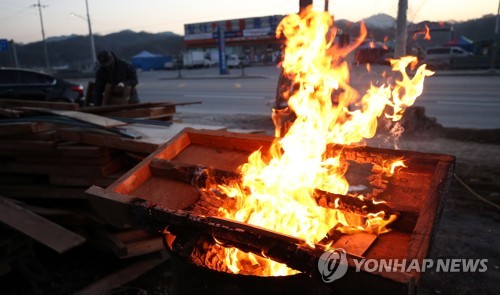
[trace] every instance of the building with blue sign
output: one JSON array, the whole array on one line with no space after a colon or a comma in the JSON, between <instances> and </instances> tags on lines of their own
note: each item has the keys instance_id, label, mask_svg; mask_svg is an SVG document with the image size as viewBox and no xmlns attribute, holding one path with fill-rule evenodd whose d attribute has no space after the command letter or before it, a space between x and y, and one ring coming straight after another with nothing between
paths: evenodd
<instances>
[{"instance_id":1,"label":"building with blue sign","mask_svg":"<svg viewBox=\"0 0 500 295\"><path fill-rule=\"evenodd\" d=\"M225 56L236 55L247 58L252 63L274 63L279 55L280 49L280 43L275 34L278 25L284 16L280 15L271 15L271 16L226 20L200 23L184 24L184 43L188 51L201 51L205 53L206 58L215 63L219 62L219 54L217 46L218 42L218 32L219 28L223 31L225 52Z\"/></svg>"}]
</instances>

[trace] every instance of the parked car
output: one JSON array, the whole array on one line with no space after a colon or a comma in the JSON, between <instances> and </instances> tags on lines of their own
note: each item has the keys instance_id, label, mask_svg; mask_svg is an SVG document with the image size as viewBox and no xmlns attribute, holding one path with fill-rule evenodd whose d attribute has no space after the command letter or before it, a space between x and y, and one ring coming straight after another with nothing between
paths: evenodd
<instances>
[{"instance_id":1,"label":"parked car","mask_svg":"<svg viewBox=\"0 0 500 295\"><path fill-rule=\"evenodd\" d=\"M39 72L25 69L9 68L0 68L0 99L8 99L31 100L43 101L64 102L77 103L83 106L84 98L84 86L76 84L54 76Z\"/></svg>"},{"instance_id":2,"label":"parked car","mask_svg":"<svg viewBox=\"0 0 500 295\"><path fill-rule=\"evenodd\" d=\"M394 53L392 48L390 48L381 42L377 42L370 40L366 40L356 49L354 57L356 63L361 64L367 63L372 64L383 64L388 65L390 64L389 59L393 57Z\"/></svg>"},{"instance_id":3,"label":"parked car","mask_svg":"<svg viewBox=\"0 0 500 295\"><path fill-rule=\"evenodd\" d=\"M210 59L206 58L205 57L204 63L204 67L208 68L214 66L216 63Z\"/></svg>"},{"instance_id":4,"label":"parked car","mask_svg":"<svg viewBox=\"0 0 500 295\"><path fill-rule=\"evenodd\" d=\"M241 63L241 62L238 56L236 55L230 55L227 59L227 63L226 63L228 68L231 68L240 67Z\"/></svg>"},{"instance_id":5,"label":"parked car","mask_svg":"<svg viewBox=\"0 0 500 295\"><path fill-rule=\"evenodd\" d=\"M229 68L246 67L250 65L249 59L245 57L240 57L237 55L233 55L230 55L227 60L227 65Z\"/></svg>"},{"instance_id":6,"label":"parked car","mask_svg":"<svg viewBox=\"0 0 500 295\"><path fill-rule=\"evenodd\" d=\"M172 59L172 60L167 62L164 64L164 68L167 70L172 70L180 68L182 68L182 61L176 59Z\"/></svg>"},{"instance_id":7,"label":"parked car","mask_svg":"<svg viewBox=\"0 0 500 295\"><path fill-rule=\"evenodd\" d=\"M453 46L449 47L433 47L427 48L424 52L422 63L427 64L429 68L440 69L444 69L451 68L454 59L465 58L472 56L473 54L459 47Z\"/></svg>"}]
</instances>

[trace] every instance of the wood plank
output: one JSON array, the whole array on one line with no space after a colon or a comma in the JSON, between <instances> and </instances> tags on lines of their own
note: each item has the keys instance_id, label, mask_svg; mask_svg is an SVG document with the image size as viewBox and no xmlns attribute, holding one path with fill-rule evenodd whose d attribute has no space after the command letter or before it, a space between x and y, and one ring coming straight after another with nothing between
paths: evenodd
<instances>
[{"instance_id":1,"label":"wood plank","mask_svg":"<svg viewBox=\"0 0 500 295\"><path fill-rule=\"evenodd\" d=\"M170 115L170 116L176 112L175 106L162 106L158 107L148 107L133 109L122 109L115 111L103 113L99 114L103 116L116 117L137 118L144 117L148 117L162 115Z\"/></svg>"},{"instance_id":2,"label":"wood plank","mask_svg":"<svg viewBox=\"0 0 500 295\"><path fill-rule=\"evenodd\" d=\"M7 118L19 118L19 117L22 112L17 110L14 110L6 108L0 107L0 116Z\"/></svg>"},{"instance_id":3,"label":"wood plank","mask_svg":"<svg viewBox=\"0 0 500 295\"><path fill-rule=\"evenodd\" d=\"M104 165L112 161L113 159L110 155L98 157L76 157L57 155L46 156L32 155L27 156L18 156L13 158L13 162L14 161L18 163L37 164L43 164L52 165L54 164L70 166L74 165L91 166L99 166Z\"/></svg>"},{"instance_id":4,"label":"wood plank","mask_svg":"<svg viewBox=\"0 0 500 295\"><path fill-rule=\"evenodd\" d=\"M21 107L29 107L44 108L56 110L78 110L79 106L75 103L52 102L40 101L17 100L7 99L2 99L0 102L0 106Z\"/></svg>"},{"instance_id":5,"label":"wood plank","mask_svg":"<svg viewBox=\"0 0 500 295\"><path fill-rule=\"evenodd\" d=\"M128 109L110 112L108 113L100 113L101 116L117 117L134 118L140 117L144 117L149 115L149 109L147 108L140 108L138 109Z\"/></svg>"},{"instance_id":6,"label":"wood plank","mask_svg":"<svg viewBox=\"0 0 500 295\"><path fill-rule=\"evenodd\" d=\"M3 134L2 139L7 140L25 140L46 141L50 141L54 142L60 140L57 135L56 131L56 127L47 131L32 133L34 132L29 133L15 134L8 135L4 135Z\"/></svg>"},{"instance_id":7,"label":"wood plank","mask_svg":"<svg viewBox=\"0 0 500 295\"><path fill-rule=\"evenodd\" d=\"M163 241L163 235L159 233L154 233L141 229L133 228L135 229L126 229L115 232L111 232L104 230L99 230L95 231L103 243L119 258L128 258L160 251L164 250L165 248Z\"/></svg>"},{"instance_id":8,"label":"wood plank","mask_svg":"<svg viewBox=\"0 0 500 295\"><path fill-rule=\"evenodd\" d=\"M59 186L78 187L83 187L87 188L93 185L96 185L102 187L107 187L114 183L121 175L125 174L129 167L124 167L108 175L100 177L73 177L65 175L59 175L53 174L49 175L49 184Z\"/></svg>"},{"instance_id":9,"label":"wood plank","mask_svg":"<svg viewBox=\"0 0 500 295\"><path fill-rule=\"evenodd\" d=\"M58 134L60 135L62 139L67 140L93 145L112 148L129 151L135 152L146 153L150 153L156 150L159 145L154 143L144 142L144 141L114 136L107 134L90 133L87 131L75 129L66 129L62 130L58 130Z\"/></svg>"},{"instance_id":10,"label":"wood plank","mask_svg":"<svg viewBox=\"0 0 500 295\"><path fill-rule=\"evenodd\" d=\"M70 177L68 176L51 174L49 177L49 183L52 185L61 186L74 187L78 187L87 188L93 185L97 185L99 186L106 187L112 184L117 178L109 178L103 177L99 178L85 177Z\"/></svg>"},{"instance_id":11,"label":"wood plank","mask_svg":"<svg viewBox=\"0 0 500 295\"><path fill-rule=\"evenodd\" d=\"M87 196L82 188L61 187L57 187L52 185L44 184L40 184L38 185L0 185L0 194L1 194L10 198L21 199L87 199Z\"/></svg>"},{"instance_id":12,"label":"wood plank","mask_svg":"<svg viewBox=\"0 0 500 295\"><path fill-rule=\"evenodd\" d=\"M83 145L78 143L74 143L70 145L64 145L58 144L57 147L58 154L65 157L86 157L84 158L91 157L99 157L108 156L111 154L111 150L109 148L105 147L89 145Z\"/></svg>"},{"instance_id":13,"label":"wood plank","mask_svg":"<svg viewBox=\"0 0 500 295\"><path fill-rule=\"evenodd\" d=\"M163 146L166 148L159 148L148 156L142 163L144 164L135 167L118 179L115 183L109 187L109 190L118 192L124 194L128 194L134 190L147 180L151 175L149 167L149 163L152 159L156 158L170 160L187 147L190 143L189 138L185 132L181 132L176 135Z\"/></svg>"},{"instance_id":14,"label":"wood plank","mask_svg":"<svg viewBox=\"0 0 500 295\"><path fill-rule=\"evenodd\" d=\"M168 114L164 115L160 115L144 117L137 118L139 119L150 120L167 121L172 121L173 116L171 115L173 114Z\"/></svg>"},{"instance_id":15,"label":"wood plank","mask_svg":"<svg viewBox=\"0 0 500 295\"><path fill-rule=\"evenodd\" d=\"M337 240L334 243L331 247L335 249L341 248L342 249L349 253L362 257L368 248L374 243L377 238L377 236L373 234L362 232L349 235L343 235Z\"/></svg>"},{"instance_id":16,"label":"wood plank","mask_svg":"<svg viewBox=\"0 0 500 295\"><path fill-rule=\"evenodd\" d=\"M106 106L88 107L80 109L80 111L84 112L97 114L104 113L108 113L123 110L127 110L139 108L147 108L165 106L181 106L195 104L201 104L201 101L187 102L182 103L166 101L161 102L148 102L133 104L129 104L121 106Z\"/></svg>"},{"instance_id":17,"label":"wood plank","mask_svg":"<svg viewBox=\"0 0 500 295\"><path fill-rule=\"evenodd\" d=\"M111 161L102 165L76 165L71 163L67 164L35 163L17 162L7 161L0 163L0 173L11 173L30 174L53 175L58 175L78 177L95 177L106 176L114 172L127 165L128 160L127 156L123 154L115 158Z\"/></svg>"},{"instance_id":18,"label":"wood plank","mask_svg":"<svg viewBox=\"0 0 500 295\"><path fill-rule=\"evenodd\" d=\"M77 111L59 110L42 109L24 108L25 109L36 111L40 113L44 113L56 115L66 117L101 127L107 128L127 125L127 123L117 120L97 115Z\"/></svg>"},{"instance_id":19,"label":"wood plank","mask_svg":"<svg viewBox=\"0 0 500 295\"><path fill-rule=\"evenodd\" d=\"M170 179L190 184L199 188L205 188L207 179L212 179L217 183L223 184L227 180L240 180L241 176L242 175L233 171L223 170L211 167L207 167L202 164L193 165L180 162L155 158L151 160L149 166L152 175L157 176L170 178Z\"/></svg>"},{"instance_id":20,"label":"wood plank","mask_svg":"<svg viewBox=\"0 0 500 295\"><path fill-rule=\"evenodd\" d=\"M145 136L139 140L145 142L157 144L159 146L166 143L170 140L175 136L187 128L196 128L202 130L223 130L226 128L224 126L202 125L189 124L173 122L168 126L156 126L148 124L142 124L138 123L130 124L125 128L132 132L136 132Z\"/></svg>"},{"instance_id":21,"label":"wood plank","mask_svg":"<svg viewBox=\"0 0 500 295\"><path fill-rule=\"evenodd\" d=\"M172 114L176 113L176 109L175 105L172 105L168 106L163 106L150 108L150 116L157 116L161 115Z\"/></svg>"},{"instance_id":22,"label":"wood plank","mask_svg":"<svg viewBox=\"0 0 500 295\"><path fill-rule=\"evenodd\" d=\"M30 140L0 140L0 150L9 150L36 151L34 152L43 151L53 151L56 146L55 142L46 141Z\"/></svg>"},{"instance_id":23,"label":"wood plank","mask_svg":"<svg viewBox=\"0 0 500 295\"><path fill-rule=\"evenodd\" d=\"M19 122L21 123L0 124L0 136L11 135L36 133L48 131L56 128L53 124L42 122L28 122L30 123L22 122L24 123Z\"/></svg>"},{"instance_id":24,"label":"wood plank","mask_svg":"<svg viewBox=\"0 0 500 295\"><path fill-rule=\"evenodd\" d=\"M224 245L236 247L246 252L250 252L268 257L275 261L287 264L290 267L303 272L311 274L317 271L318 258L325 252L319 247L312 248L306 245L305 241L295 237L279 233L256 226L219 217L210 217L195 215L185 211L179 210L174 210L155 204L147 202L133 204L134 212L138 219L147 221L151 228L164 228L167 223L169 226L169 231L174 235L178 237L182 236L186 238L194 232L199 231L221 241ZM191 229L186 232L186 228Z\"/></svg>"},{"instance_id":25,"label":"wood plank","mask_svg":"<svg viewBox=\"0 0 500 295\"><path fill-rule=\"evenodd\" d=\"M434 232L433 229L437 226L445 201L445 192L448 191L452 178L454 167L454 162L444 161L439 161L436 167L429 192L426 197L420 210L420 214L416 225L409 242L407 257L408 260L415 259L423 259L427 256L428 252Z\"/></svg>"},{"instance_id":26,"label":"wood plank","mask_svg":"<svg viewBox=\"0 0 500 295\"><path fill-rule=\"evenodd\" d=\"M0 214L0 221L20 231L41 243L58 252L58 253L62 253L79 245L85 242L85 238L70 231L58 225L15 204L9 200L3 197L0 197L0 210L3 214Z\"/></svg>"},{"instance_id":27,"label":"wood plank","mask_svg":"<svg viewBox=\"0 0 500 295\"><path fill-rule=\"evenodd\" d=\"M206 145L215 148L222 148L253 152L260 149L267 151L275 139L275 137L257 134L248 134L234 133L223 130L198 130L187 128L185 130L188 134L193 145L194 144Z\"/></svg>"},{"instance_id":28,"label":"wood plank","mask_svg":"<svg viewBox=\"0 0 500 295\"><path fill-rule=\"evenodd\" d=\"M109 224L117 228L126 228L136 224L137 222L132 210L131 204L139 200L138 198L126 195L108 191L98 186L93 185L85 191L85 192L95 212Z\"/></svg>"},{"instance_id":29,"label":"wood plank","mask_svg":"<svg viewBox=\"0 0 500 295\"><path fill-rule=\"evenodd\" d=\"M166 261L169 257L167 253L163 252L161 255L157 255L152 257L148 257L141 260L131 265L113 273L100 280L89 286L75 293L75 295L85 295L106 294L114 288L118 287L127 283L135 279L156 267Z\"/></svg>"}]
</instances>

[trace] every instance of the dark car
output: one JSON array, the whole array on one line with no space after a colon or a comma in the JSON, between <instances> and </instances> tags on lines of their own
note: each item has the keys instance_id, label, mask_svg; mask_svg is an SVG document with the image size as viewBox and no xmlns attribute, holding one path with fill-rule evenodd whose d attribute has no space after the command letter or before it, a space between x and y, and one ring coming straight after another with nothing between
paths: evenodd
<instances>
[{"instance_id":1,"label":"dark car","mask_svg":"<svg viewBox=\"0 0 500 295\"><path fill-rule=\"evenodd\" d=\"M384 44L380 42L369 41L365 41L356 49L354 58L356 63L361 64L367 63L374 64L381 64L390 65L389 58L392 58L393 54L393 50Z\"/></svg>"},{"instance_id":2,"label":"dark car","mask_svg":"<svg viewBox=\"0 0 500 295\"><path fill-rule=\"evenodd\" d=\"M82 105L84 100L84 89L82 85L75 84L54 76L43 73L30 70L13 68L0 68L0 99L36 100L41 101L67 102L76 103Z\"/></svg>"}]
</instances>

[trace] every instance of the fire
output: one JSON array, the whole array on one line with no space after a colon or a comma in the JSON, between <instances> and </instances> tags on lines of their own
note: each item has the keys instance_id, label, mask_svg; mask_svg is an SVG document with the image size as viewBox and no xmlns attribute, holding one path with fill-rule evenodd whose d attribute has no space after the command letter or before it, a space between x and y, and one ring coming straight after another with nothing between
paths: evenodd
<instances>
[{"instance_id":1,"label":"fire","mask_svg":"<svg viewBox=\"0 0 500 295\"><path fill-rule=\"evenodd\" d=\"M420 31L415 33L413 36L413 40L417 40L419 36L423 35L422 39L425 40L431 40L430 30L428 26L424 24L425 30Z\"/></svg>"},{"instance_id":2,"label":"fire","mask_svg":"<svg viewBox=\"0 0 500 295\"><path fill-rule=\"evenodd\" d=\"M325 12L316 12L309 8L298 14L290 15L284 18L277 29L277 35L286 39L286 47L282 65L284 72L295 84L288 100L289 108L295 113L296 119L284 136L275 140L269 152L255 151L241 168L242 181L231 185L219 185L219 189L236 201L235 209L220 208L219 213L224 217L265 228L302 239L308 247L313 247L326 236L327 232L333 228L345 233L368 232L379 234L389 231L386 226L396 218L383 212L352 218L341 210L319 207L314 197L317 190L340 194L347 194L349 185L344 175L348 168L348 163L340 157L342 152L327 148L338 144L349 145L361 144L364 139L373 137L377 128L377 120L389 106L393 108L392 114L386 114L393 120L399 120L405 108L411 105L422 92L424 77L433 74L422 65L411 80L406 73L406 67L417 60L413 56L391 61L394 70L401 73L402 78L393 88L389 85L373 86L361 98L358 92L349 86L349 74L348 65L344 58L359 44L366 33L352 46L341 48L333 43L336 31L333 27L333 17ZM284 275L296 272L283 265L233 248L223 248L225 262L234 273L248 273L248 265L252 265L256 275Z\"/></svg>"},{"instance_id":3,"label":"fire","mask_svg":"<svg viewBox=\"0 0 500 295\"><path fill-rule=\"evenodd\" d=\"M383 169L386 175L391 176L393 175L398 167L407 167L402 159L398 159L400 160L391 161L387 162L384 166Z\"/></svg>"}]
</instances>

